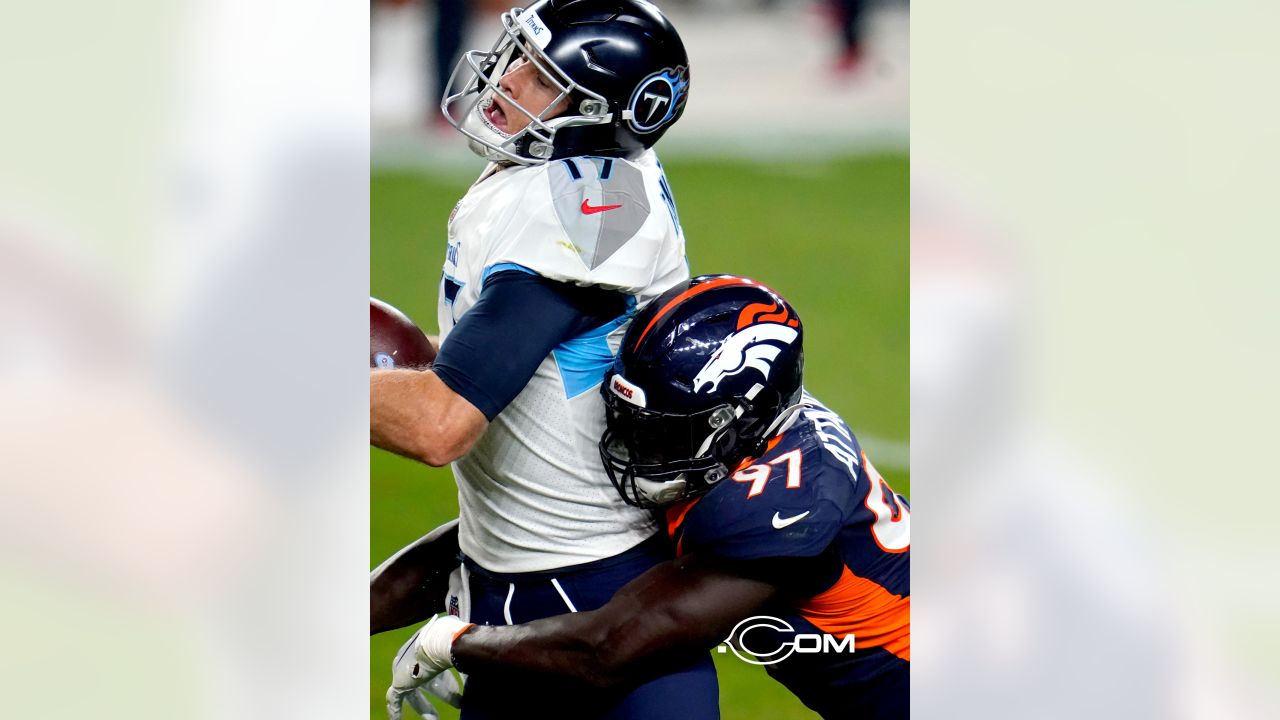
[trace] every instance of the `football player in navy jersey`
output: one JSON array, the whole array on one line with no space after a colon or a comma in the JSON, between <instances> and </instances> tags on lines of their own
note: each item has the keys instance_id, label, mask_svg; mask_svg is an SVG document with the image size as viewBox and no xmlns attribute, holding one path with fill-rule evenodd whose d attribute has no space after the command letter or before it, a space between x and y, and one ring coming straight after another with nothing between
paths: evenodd
<instances>
[{"instance_id":1,"label":"football player in navy jersey","mask_svg":"<svg viewBox=\"0 0 1280 720\"><path fill-rule=\"evenodd\" d=\"M752 280L731 276L701 276L665 292L634 319L602 388L609 418L599 451L615 487L628 504L660 509L677 556L631 581L601 608L505 627L474 626L440 618L427 624L403 648L395 666L395 686L405 694L451 665L474 677L555 677L587 693L624 689L708 649L750 624L736 643L751 650L768 672L824 718L907 718L909 713L910 614L909 567L910 508L876 471L847 425L802 388L803 328L793 308L775 292Z\"/></svg>"}]
</instances>

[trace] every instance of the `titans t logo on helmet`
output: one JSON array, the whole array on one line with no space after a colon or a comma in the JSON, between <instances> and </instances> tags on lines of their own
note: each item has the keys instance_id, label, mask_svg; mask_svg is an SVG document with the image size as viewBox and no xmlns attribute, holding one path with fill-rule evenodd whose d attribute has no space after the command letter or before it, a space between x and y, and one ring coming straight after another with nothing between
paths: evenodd
<instances>
[{"instance_id":1,"label":"titans t logo on helmet","mask_svg":"<svg viewBox=\"0 0 1280 720\"><path fill-rule=\"evenodd\" d=\"M676 115L686 98L689 83L687 66L679 66L675 68L668 68L648 76L638 84L629 104L629 124L636 133L650 133L661 127Z\"/></svg>"},{"instance_id":2,"label":"titans t logo on helmet","mask_svg":"<svg viewBox=\"0 0 1280 720\"><path fill-rule=\"evenodd\" d=\"M689 59L678 33L661 11L649 0L536 0L523 9L514 9L501 15L502 31L491 50L474 50L463 54L448 83L440 106L447 121L465 135L472 150L491 161L529 166L582 155L635 159L653 146L680 117L688 98ZM544 81L559 94L545 109L523 107L503 88L500 80L519 58L535 63ZM529 123L512 135L492 123L487 112L497 100L506 112L522 115Z\"/></svg>"}]
</instances>

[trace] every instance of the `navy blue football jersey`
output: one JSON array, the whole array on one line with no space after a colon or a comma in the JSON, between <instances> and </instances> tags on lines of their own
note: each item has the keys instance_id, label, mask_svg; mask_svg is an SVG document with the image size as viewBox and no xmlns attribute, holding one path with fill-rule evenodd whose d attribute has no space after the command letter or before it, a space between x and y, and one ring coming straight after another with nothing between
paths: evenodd
<instances>
[{"instance_id":1,"label":"navy blue football jersey","mask_svg":"<svg viewBox=\"0 0 1280 720\"><path fill-rule=\"evenodd\" d=\"M762 613L784 621L794 630L758 627L749 638L752 652L761 647L775 648L792 641L794 650L765 668L807 705L825 717L907 718L910 650L910 610L909 571L910 511L907 501L895 493L874 468L847 425L837 415L806 394L805 407L781 434L770 440L763 455L749 461L703 496L667 508L667 526L679 554L707 554L738 562L795 559L805 576L790 579L783 598ZM816 646L819 636L830 636L825 646Z\"/></svg>"}]
</instances>

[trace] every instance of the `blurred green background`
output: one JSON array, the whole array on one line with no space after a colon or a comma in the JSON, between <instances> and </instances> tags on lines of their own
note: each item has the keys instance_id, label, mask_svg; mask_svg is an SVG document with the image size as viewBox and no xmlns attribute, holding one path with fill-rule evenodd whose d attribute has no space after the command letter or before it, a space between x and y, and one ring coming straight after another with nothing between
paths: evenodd
<instances>
[{"instance_id":1,"label":"blurred green background","mask_svg":"<svg viewBox=\"0 0 1280 720\"><path fill-rule=\"evenodd\" d=\"M799 311L806 330L806 388L846 418L877 467L899 493L911 496L906 450L909 430L909 219L909 164L907 154L890 153L800 162L761 163L730 160L663 159L677 203L693 274L730 273L758 278L787 297ZM437 288L444 257L446 218L479 169L465 171L374 171L371 176L371 286L372 294L401 308L430 334L435 331ZM456 491L449 469L434 469L371 449L371 567L457 513ZM717 653L723 717L727 720L784 720L818 717L758 668ZM407 629L371 638L370 708L372 718L382 718L392 656L413 630ZM441 718L457 718L456 710L443 706Z\"/></svg>"}]
</instances>

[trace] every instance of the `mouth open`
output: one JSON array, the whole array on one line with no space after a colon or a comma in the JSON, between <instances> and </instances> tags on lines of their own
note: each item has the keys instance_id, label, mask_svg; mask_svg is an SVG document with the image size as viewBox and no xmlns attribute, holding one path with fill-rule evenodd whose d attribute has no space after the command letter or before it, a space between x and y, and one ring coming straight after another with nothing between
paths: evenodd
<instances>
[{"instance_id":1,"label":"mouth open","mask_svg":"<svg viewBox=\"0 0 1280 720\"><path fill-rule=\"evenodd\" d=\"M487 108L482 111L483 117L492 125L497 129L503 132L508 132L508 127L506 113L500 106L496 98L491 98Z\"/></svg>"}]
</instances>

